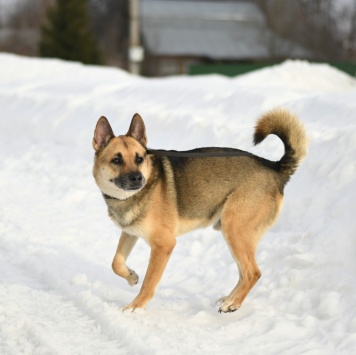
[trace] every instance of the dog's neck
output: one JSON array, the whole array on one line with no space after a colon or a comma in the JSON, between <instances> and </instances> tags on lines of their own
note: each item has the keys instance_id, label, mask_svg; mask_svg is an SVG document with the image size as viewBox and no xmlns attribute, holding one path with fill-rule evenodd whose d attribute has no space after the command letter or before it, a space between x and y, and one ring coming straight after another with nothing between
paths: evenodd
<instances>
[{"instance_id":1,"label":"dog's neck","mask_svg":"<svg viewBox=\"0 0 356 355\"><path fill-rule=\"evenodd\" d=\"M112 199L121 201L121 200L115 197L107 195L108 194L102 193L103 196L105 200L109 200Z\"/></svg>"},{"instance_id":2,"label":"dog's neck","mask_svg":"<svg viewBox=\"0 0 356 355\"><path fill-rule=\"evenodd\" d=\"M132 197L134 196L128 196L128 197L123 199L119 199L119 198L108 195L102 192L102 194L105 200L111 200L122 201L126 201Z\"/></svg>"}]
</instances>

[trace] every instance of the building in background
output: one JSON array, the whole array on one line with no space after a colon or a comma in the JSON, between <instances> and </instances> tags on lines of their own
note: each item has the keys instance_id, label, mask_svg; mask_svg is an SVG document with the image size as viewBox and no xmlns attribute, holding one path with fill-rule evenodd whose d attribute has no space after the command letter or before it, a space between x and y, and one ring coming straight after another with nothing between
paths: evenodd
<instances>
[{"instance_id":1,"label":"building in background","mask_svg":"<svg viewBox=\"0 0 356 355\"><path fill-rule=\"evenodd\" d=\"M258 6L251 2L245 1L191 1L141 0L140 13L140 25L143 45L145 49L145 56L142 73L149 76L157 76L187 73L192 65L212 63L257 63L281 60L288 58L313 58L312 53L301 46L288 40L283 39L268 28L264 15Z\"/></svg>"}]
</instances>

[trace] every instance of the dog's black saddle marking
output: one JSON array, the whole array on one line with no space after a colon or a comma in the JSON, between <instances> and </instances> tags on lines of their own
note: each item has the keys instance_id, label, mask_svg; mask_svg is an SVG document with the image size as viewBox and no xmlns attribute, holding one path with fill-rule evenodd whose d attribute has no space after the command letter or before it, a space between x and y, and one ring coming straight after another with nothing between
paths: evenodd
<instances>
[{"instance_id":1,"label":"dog's black saddle marking","mask_svg":"<svg viewBox=\"0 0 356 355\"><path fill-rule=\"evenodd\" d=\"M210 147L205 148L198 148L191 150L186 151L164 150L147 149L147 153L155 156L162 157L167 157L171 162L184 161L190 158L225 158L248 157L253 159L264 166L276 171L280 171L280 162L271 161L267 159L257 156L249 152L238 149L232 148Z\"/></svg>"},{"instance_id":2,"label":"dog's black saddle marking","mask_svg":"<svg viewBox=\"0 0 356 355\"><path fill-rule=\"evenodd\" d=\"M233 157L238 157L245 156L250 157L254 155L248 152L237 149L231 148L217 148L213 147L211 148L199 148L187 151L163 150L148 149L147 152L148 154L152 154L156 156L172 157L191 158L210 158Z\"/></svg>"}]
</instances>

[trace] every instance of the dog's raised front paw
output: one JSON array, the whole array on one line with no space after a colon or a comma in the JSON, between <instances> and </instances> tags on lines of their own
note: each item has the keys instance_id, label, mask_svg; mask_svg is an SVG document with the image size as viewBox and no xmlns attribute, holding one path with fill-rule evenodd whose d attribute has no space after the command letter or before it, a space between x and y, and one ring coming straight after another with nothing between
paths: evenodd
<instances>
[{"instance_id":1,"label":"dog's raised front paw","mask_svg":"<svg viewBox=\"0 0 356 355\"><path fill-rule=\"evenodd\" d=\"M139 279L139 278L135 271L130 269L129 268L130 273L128 277L126 279L130 286L133 286L137 284Z\"/></svg>"}]
</instances>

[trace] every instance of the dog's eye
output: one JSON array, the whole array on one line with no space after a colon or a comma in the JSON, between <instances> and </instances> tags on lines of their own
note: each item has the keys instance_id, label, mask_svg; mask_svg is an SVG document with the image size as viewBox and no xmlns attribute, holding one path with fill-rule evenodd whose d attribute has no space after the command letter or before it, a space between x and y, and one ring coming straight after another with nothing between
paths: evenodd
<instances>
[{"instance_id":1,"label":"dog's eye","mask_svg":"<svg viewBox=\"0 0 356 355\"><path fill-rule=\"evenodd\" d=\"M137 155L136 158L136 162L138 165L142 163L144 159L143 157Z\"/></svg>"},{"instance_id":2,"label":"dog's eye","mask_svg":"<svg viewBox=\"0 0 356 355\"><path fill-rule=\"evenodd\" d=\"M123 164L123 160L122 157L118 156L114 158L111 160L112 163L117 165L121 165Z\"/></svg>"}]
</instances>

